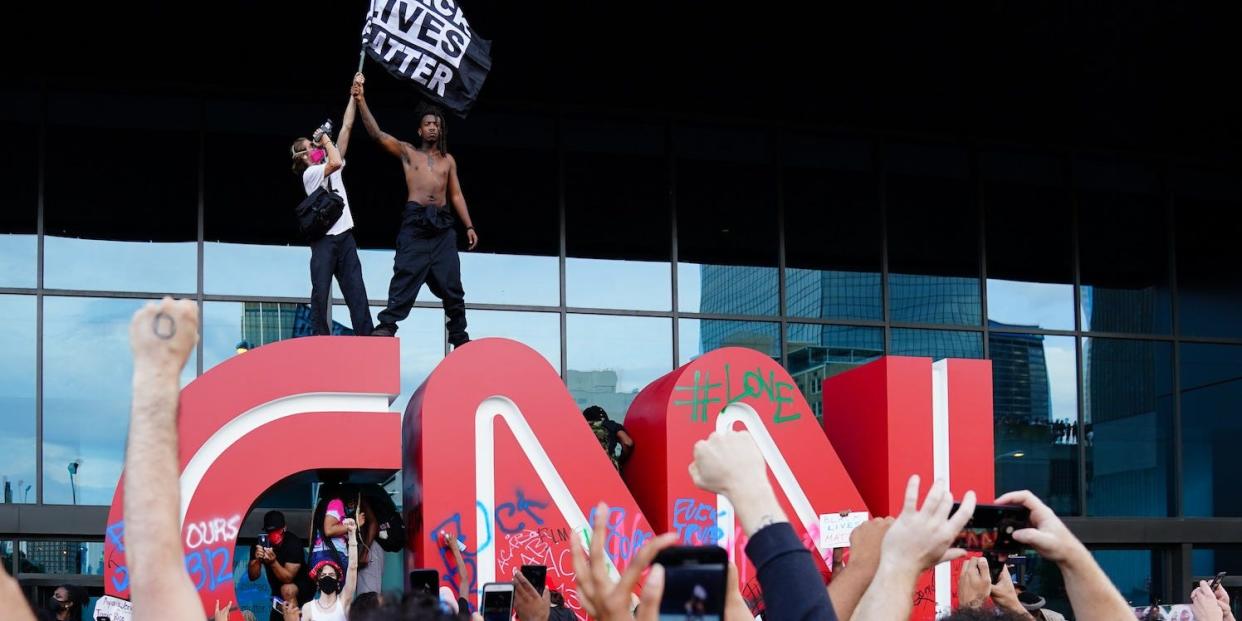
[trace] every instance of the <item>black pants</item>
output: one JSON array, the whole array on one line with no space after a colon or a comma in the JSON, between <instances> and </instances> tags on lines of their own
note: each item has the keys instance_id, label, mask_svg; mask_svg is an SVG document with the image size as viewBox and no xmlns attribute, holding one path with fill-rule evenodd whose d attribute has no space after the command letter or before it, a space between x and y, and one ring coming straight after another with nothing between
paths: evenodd
<instances>
[{"instance_id":1,"label":"black pants","mask_svg":"<svg viewBox=\"0 0 1242 621\"><path fill-rule=\"evenodd\" d=\"M312 243L310 266L312 288L311 299L312 330L314 335L331 335L330 302L332 278L335 276L350 312L355 335L365 336L370 334L373 327L357 247L351 231L335 235L330 235Z\"/></svg>"},{"instance_id":2,"label":"black pants","mask_svg":"<svg viewBox=\"0 0 1242 621\"><path fill-rule=\"evenodd\" d=\"M446 317L450 344L457 346L469 341L466 326L464 295L460 274L460 262L456 246L455 218L448 208L409 202L405 207L400 231L397 238L393 277L390 286L387 308L378 315L379 324L395 329L395 324L407 317L420 288L425 282L432 293L441 299Z\"/></svg>"}]
</instances>

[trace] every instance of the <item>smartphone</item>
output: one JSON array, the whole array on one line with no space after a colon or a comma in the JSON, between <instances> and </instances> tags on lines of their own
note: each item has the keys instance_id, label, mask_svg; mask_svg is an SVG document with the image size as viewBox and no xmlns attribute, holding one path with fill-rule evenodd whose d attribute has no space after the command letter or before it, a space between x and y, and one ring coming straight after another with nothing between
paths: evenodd
<instances>
[{"instance_id":1,"label":"smartphone","mask_svg":"<svg viewBox=\"0 0 1242 621\"><path fill-rule=\"evenodd\" d=\"M283 614L285 601L278 596L272 596L271 606L274 611L278 613Z\"/></svg>"},{"instance_id":2,"label":"smartphone","mask_svg":"<svg viewBox=\"0 0 1242 621\"><path fill-rule=\"evenodd\" d=\"M521 574L537 589L540 594L544 592L546 584L546 577L547 567L542 565L522 565L520 569Z\"/></svg>"},{"instance_id":3,"label":"smartphone","mask_svg":"<svg viewBox=\"0 0 1242 621\"><path fill-rule=\"evenodd\" d=\"M417 569L409 572L410 588L412 592L419 592L433 594L438 593L439 587L439 575L437 569Z\"/></svg>"},{"instance_id":4,"label":"smartphone","mask_svg":"<svg viewBox=\"0 0 1242 621\"><path fill-rule=\"evenodd\" d=\"M480 608L484 621L510 621L513 614L514 584L510 583L488 583L483 586Z\"/></svg>"},{"instance_id":5,"label":"smartphone","mask_svg":"<svg viewBox=\"0 0 1242 621\"><path fill-rule=\"evenodd\" d=\"M258 547L266 548L271 547L270 545L269 536L265 533L260 533L257 538L257 543Z\"/></svg>"},{"instance_id":6,"label":"smartphone","mask_svg":"<svg viewBox=\"0 0 1242 621\"><path fill-rule=\"evenodd\" d=\"M1029 509L1021 506L1005 505L977 505L973 515L954 542L954 547L977 551L992 552L1004 554L1020 552L1023 546L1012 538L1013 532L1030 527ZM954 503L953 512L957 511L961 503Z\"/></svg>"},{"instance_id":7,"label":"smartphone","mask_svg":"<svg viewBox=\"0 0 1242 621\"><path fill-rule=\"evenodd\" d=\"M95 617L95 621L111 621L111 617L104 615L99 616Z\"/></svg>"},{"instance_id":8,"label":"smartphone","mask_svg":"<svg viewBox=\"0 0 1242 621\"><path fill-rule=\"evenodd\" d=\"M718 546L681 546L666 549L660 552L655 561L665 567L665 586L659 609L660 621L679 621L692 619L696 621L721 621L723 617L728 561L727 551Z\"/></svg>"},{"instance_id":9,"label":"smartphone","mask_svg":"<svg viewBox=\"0 0 1242 621\"><path fill-rule=\"evenodd\" d=\"M1216 588L1220 585L1227 573L1222 571L1218 573L1209 585L1209 589L1214 592Z\"/></svg>"}]
</instances>

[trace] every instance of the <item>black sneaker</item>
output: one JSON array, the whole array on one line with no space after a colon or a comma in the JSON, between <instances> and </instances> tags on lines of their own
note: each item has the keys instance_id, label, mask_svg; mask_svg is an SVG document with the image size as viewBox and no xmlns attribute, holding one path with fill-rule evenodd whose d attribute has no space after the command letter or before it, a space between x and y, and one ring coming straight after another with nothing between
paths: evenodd
<instances>
[{"instance_id":1,"label":"black sneaker","mask_svg":"<svg viewBox=\"0 0 1242 621\"><path fill-rule=\"evenodd\" d=\"M381 337L395 337L396 326L392 324L381 324L370 332L370 336Z\"/></svg>"}]
</instances>

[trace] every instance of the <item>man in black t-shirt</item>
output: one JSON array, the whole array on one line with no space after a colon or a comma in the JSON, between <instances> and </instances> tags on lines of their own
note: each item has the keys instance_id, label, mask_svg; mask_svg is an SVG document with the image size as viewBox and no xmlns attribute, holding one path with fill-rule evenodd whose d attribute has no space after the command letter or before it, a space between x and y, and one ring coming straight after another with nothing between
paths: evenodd
<instances>
[{"instance_id":1,"label":"man in black t-shirt","mask_svg":"<svg viewBox=\"0 0 1242 621\"><path fill-rule=\"evenodd\" d=\"M309 580L305 566L305 554L303 541L293 533L287 530L284 514L279 511L269 511L264 515L263 530L268 539L267 546L256 546L252 548L250 561L248 565L248 578L253 581L258 579L261 568L265 568L272 596L279 597L283 600L296 600L300 606L310 599L314 590ZM270 613L269 621L283 621L283 616L274 610Z\"/></svg>"}]
</instances>

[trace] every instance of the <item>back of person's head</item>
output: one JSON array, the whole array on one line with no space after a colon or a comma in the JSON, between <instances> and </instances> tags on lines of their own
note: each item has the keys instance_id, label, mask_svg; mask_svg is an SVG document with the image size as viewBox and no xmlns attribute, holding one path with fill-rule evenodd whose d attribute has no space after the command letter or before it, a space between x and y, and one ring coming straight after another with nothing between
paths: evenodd
<instances>
[{"instance_id":1,"label":"back of person's head","mask_svg":"<svg viewBox=\"0 0 1242 621\"><path fill-rule=\"evenodd\" d=\"M407 594L399 601L387 601L377 602L376 606L355 613L351 606L349 621L457 621L458 617L445 607L436 596L423 594Z\"/></svg>"},{"instance_id":2,"label":"back of person's head","mask_svg":"<svg viewBox=\"0 0 1242 621\"><path fill-rule=\"evenodd\" d=\"M358 595L352 602L349 611L349 619L356 619L361 617L359 615L365 612L377 609L381 606L382 602L379 594L375 592L368 592Z\"/></svg>"},{"instance_id":3,"label":"back of person's head","mask_svg":"<svg viewBox=\"0 0 1242 621\"><path fill-rule=\"evenodd\" d=\"M607 419L607 413L603 408L597 405L593 405L585 409L583 413L584 418L589 422L599 422Z\"/></svg>"},{"instance_id":4,"label":"back of person's head","mask_svg":"<svg viewBox=\"0 0 1242 621\"><path fill-rule=\"evenodd\" d=\"M1010 611L998 608L988 608L981 607L977 608L962 608L955 611L950 615L940 618L939 621L1025 621L1027 617L1019 615Z\"/></svg>"}]
</instances>

